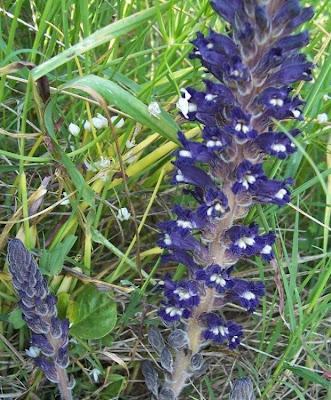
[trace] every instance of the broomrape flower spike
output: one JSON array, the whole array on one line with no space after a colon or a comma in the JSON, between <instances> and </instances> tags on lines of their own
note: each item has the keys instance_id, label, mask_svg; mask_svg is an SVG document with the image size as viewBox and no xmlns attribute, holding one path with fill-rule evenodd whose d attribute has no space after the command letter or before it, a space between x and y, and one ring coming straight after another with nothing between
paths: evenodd
<instances>
[{"instance_id":1,"label":"broomrape flower spike","mask_svg":"<svg viewBox=\"0 0 331 400\"><path fill-rule=\"evenodd\" d=\"M182 147L176 152L175 171L172 183L190 185L184 193L192 195L198 204L194 210L177 205L173 209L176 219L160 224L163 231L158 245L167 251L162 261L181 263L188 267L188 277L176 282L168 274L160 285L165 297L160 306L159 315L166 326L172 326L173 330L166 343L156 327L149 329L148 340L160 358L160 366L165 372L165 378L162 385L152 362L145 363L142 371L155 398L163 400L177 399L190 378L202 376L208 368L200 352L210 343L226 344L232 350L239 345L243 335L243 328L235 322L222 317L219 310L228 303L234 303L251 313L256 310L265 291L263 282L255 283L233 277L232 273L235 265L240 259L257 256L268 262L274 258L272 247L275 241L275 232L264 232L256 223L246 226L240 222L254 204L270 203L282 206L289 202L291 178L280 181L268 178L262 163L267 155L282 159L295 152L296 147L284 132L275 131L273 121L287 119L302 120L302 107L305 103L297 96L291 96L292 89L290 85L300 80L310 81L312 65L299 50L309 42L308 31L292 34L303 23L313 17L313 7L302 8L297 0L248 0L211 0L212 8L228 23L227 36L211 30L206 37L199 33L193 42L194 48L191 58L198 58L213 77L204 80L205 92L189 87L182 90L177 105L183 117L190 121L197 121L204 126L201 142L188 141L181 131L178 135ZM248 380L237 383L231 398L238 399L243 391L251 392L246 398L253 399L253 388ZM290 130L292 136L298 135L300 130Z\"/></svg>"},{"instance_id":2,"label":"broomrape flower spike","mask_svg":"<svg viewBox=\"0 0 331 400\"><path fill-rule=\"evenodd\" d=\"M74 386L74 379L68 379L66 369L69 364L68 346L69 340L68 334L69 330L69 319L60 320L57 316L57 308L56 310L57 297L49 293L47 282L43 278L34 259L19 239L14 239L9 243L8 250L9 270L12 276L12 280L13 286L19 297L19 305L22 310L22 314L23 318L32 332L31 343L31 347L25 352L28 356L32 357L36 366L42 369L47 379L52 382L58 384L62 399L67 400L72 399L71 391Z\"/></svg>"}]
</instances>

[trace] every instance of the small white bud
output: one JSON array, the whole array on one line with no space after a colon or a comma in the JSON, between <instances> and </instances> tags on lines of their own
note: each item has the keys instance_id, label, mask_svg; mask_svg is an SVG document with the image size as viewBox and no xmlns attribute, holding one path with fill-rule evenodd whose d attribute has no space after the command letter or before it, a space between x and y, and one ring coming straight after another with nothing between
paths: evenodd
<instances>
[{"instance_id":1,"label":"small white bud","mask_svg":"<svg viewBox=\"0 0 331 400\"><path fill-rule=\"evenodd\" d=\"M123 127L124 123L124 119L122 117L114 126L115 128L119 128ZM115 115L111 117L111 122L113 123L119 118L117 117L119 116Z\"/></svg>"},{"instance_id":2,"label":"small white bud","mask_svg":"<svg viewBox=\"0 0 331 400\"><path fill-rule=\"evenodd\" d=\"M93 172L97 171L96 167L87 161L85 159L84 164L86 167L87 171L93 171Z\"/></svg>"},{"instance_id":3,"label":"small white bud","mask_svg":"<svg viewBox=\"0 0 331 400\"><path fill-rule=\"evenodd\" d=\"M92 120L93 124L96 129L100 129L105 128L108 126L108 121L105 117L98 113L97 116L98 117L93 117Z\"/></svg>"},{"instance_id":4,"label":"small white bud","mask_svg":"<svg viewBox=\"0 0 331 400\"><path fill-rule=\"evenodd\" d=\"M154 117L158 119L160 119L159 113L160 114L161 114L161 110L157 102L153 101L155 102L151 102L148 107L148 112Z\"/></svg>"},{"instance_id":5,"label":"small white bud","mask_svg":"<svg viewBox=\"0 0 331 400\"><path fill-rule=\"evenodd\" d=\"M97 384L99 377L100 374L101 376L101 371L99 369L95 368L93 369L89 372L89 376L90 374L93 378L94 382L96 382Z\"/></svg>"},{"instance_id":6,"label":"small white bud","mask_svg":"<svg viewBox=\"0 0 331 400\"><path fill-rule=\"evenodd\" d=\"M70 204L70 200L67 198L65 197L67 197L67 193L64 191L63 190L62 195L65 199L61 201L60 205L66 205Z\"/></svg>"},{"instance_id":7,"label":"small white bud","mask_svg":"<svg viewBox=\"0 0 331 400\"><path fill-rule=\"evenodd\" d=\"M30 346L30 348L25 350L25 352L29 357L34 358L38 357L40 353L40 349L38 347Z\"/></svg>"},{"instance_id":8,"label":"small white bud","mask_svg":"<svg viewBox=\"0 0 331 400\"><path fill-rule=\"evenodd\" d=\"M87 120L85 120L84 125L84 129L90 132L91 130L91 125L89 121Z\"/></svg>"},{"instance_id":9,"label":"small white bud","mask_svg":"<svg viewBox=\"0 0 331 400\"><path fill-rule=\"evenodd\" d=\"M126 148L129 149L130 149L136 146L137 145L133 142L128 140L126 142Z\"/></svg>"},{"instance_id":10,"label":"small white bud","mask_svg":"<svg viewBox=\"0 0 331 400\"><path fill-rule=\"evenodd\" d=\"M124 221L129 220L129 219L131 216L130 212L128 211L126 207L122 208L121 207L118 211L117 217L120 221Z\"/></svg>"},{"instance_id":11,"label":"small white bud","mask_svg":"<svg viewBox=\"0 0 331 400\"><path fill-rule=\"evenodd\" d=\"M317 115L317 120L319 124L323 124L327 122L328 122L328 115L326 113L322 113Z\"/></svg>"},{"instance_id":12,"label":"small white bud","mask_svg":"<svg viewBox=\"0 0 331 400\"><path fill-rule=\"evenodd\" d=\"M98 166L104 168L109 167L111 163L111 160L108 158L101 156L99 161L97 163Z\"/></svg>"},{"instance_id":13,"label":"small white bud","mask_svg":"<svg viewBox=\"0 0 331 400\"><path fill-rule=\"evenodd\" d=\"M80 130L79 126L73 123L70 123L68 129L70 134L74 136L78 136L80 131Z\"/></svg>"}]
</instances>

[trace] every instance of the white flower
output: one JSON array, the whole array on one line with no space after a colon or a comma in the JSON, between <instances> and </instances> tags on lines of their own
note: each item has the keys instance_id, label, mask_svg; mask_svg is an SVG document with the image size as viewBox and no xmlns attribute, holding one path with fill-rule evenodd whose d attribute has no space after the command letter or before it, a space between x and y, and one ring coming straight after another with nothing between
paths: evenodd
<instances>
[{"instance_id":1,"label":"white flower","mask_svg":"<svg viewBox=\"0 0 331 400\"><path fill-rule=\"evenodd\" d=\"M185 89L181 89L180 91L184 94L184 97L180 97L177 102L176 105L186 119L190 118L188 117L188 113L190 112L193 112L197 110L197 105L193 103L189 103L189 101L191 98L192 97L190 93Z\"/></svg>"},{"instance_id":2,"label":"white flower","mask_svg":"<svg viewBox=\"0 0 331 400\"><path fill-rule=\"evenodd\" d=\"M131 163L133 163L137 157L137 155L132 155L131 151L130 153L129 151L126 155L128 158L127 157L125 161L130 164Z\"/></svg>"},{"instance_id":3,"label":"white flower","mask_svg":"<svg viewBox=\"0 0 331 400\"><path fill-rule=\"evenodd\" d=\"M122 117L114 126L115 128L119 128L123 127L124 123L124 119ZM113 123L117 120L118 116L116 115L115 115L111 117L111 122Z\"/></svg>"},{"instance_id":4,"label":"white flower","mask_svg":"<svg viewBox=\"0 0 331 400\"><path fill-rule=\"evenodd\" d=\"M148 112L154 117L158 119L160 119L159 113L160 114L161 114L161 110L157 102L153 101L155 102L151 102L148 107Z\"/></svg>"},{"instance_id":5,"label":"white flower","mask_svg":"<svg viewBox=\"0 0 331 400\"><path fill-rule=\"evenodd\" d=\"M107 118L98 113L97 112L97 117L93 117L92 120L93 124L96 129L100 129L105 128L108 126L108 122Z\"/></svg>"},{"instance_id":6,"label":"white flower","mask_svg":"<svg viewBox=\"0 0 331 400\"><path fill-rule=\"evenodd\" d=\"M91 125L89 121L87 120L85 120L84 125L84 129L88 131L91 131Z\"/></svg>"},{"instance_id":7,"label":"white flower","mask_svg":"<svg viewBox=\"0 0 331 400\"><path fill-rule=\"evenodd\" d=\"M325 102L329 100L330 98L331 100L331 97L329 95L325 94L324 96L323 94L323 101Z\"/></svg>"},{"instance_id":8,"label":"white flower","mask_svg":"<svg viewBox=\"0 0 331 400\"><path fill-rule=\"evenodd\" d=\"M130 149L136 146L137 145L133 142L128 140L126 142L126 148L129 149Z\"/></svg>"},{"instance_id":9,"label":"white flower","mask_svg":"<svg viewBox=\"0 0 331 400\"><path fill-rule=\"evenodd\" d=\"M70 134L74 136L78 136L80 131L80 130L79 126L73 123L70 123L68 129Z\"/></svg>"},{"instance_id":10,"label":"white flower","mask_svg":"<svg viewBox=\"0 0 331 400\"><path fill-rule=\"evenodd\" d=\"M328 115L326 113L322 113L317 115L317 120L319 124L322 124L328 122Z\"/></svg>"},{"instance_id":11,"label":"white flower","mask_svg":"<svg viewBox=\"0 0 331 400\"><path fill-rule=\"evenodd\" d=\"M108 158L101 156L99 161L97 163L98 166L104 168L109 167L111 163L111 160Z\"/></svg>"},{"instance_id":12,"label":"white flower","mask_svg":"<svg viewBox=\"0 0 331 400\"><path fill-rule=\"evenodd\" d=\"M60 205L66 205L70 204L70 200L67 198L65 197L67 197L67 193L64 191L63 190L62 195L65 199L61 201Z\"/></svg>"},{"instance_id":13,"label":"white flower","mask_svg":"<svg viewBox=\"0 0 331 400\"><path fill-rule=\"evenodd\" d=\"M86 167L87 171L92 171L94 172L98 170L94 167L95 166L89 163L89 162L85 160L84 163L84 164Z\"/></svg>"},{"instance_id":14,"label":"white flower","mask_svg":"<svg viewBox=\"0 0 331 400\"><path fill-rule=\"evenodd\" d=\"M33 358L34 358L38 357L40 353L40 349L38 347L30 346L30 348L25 350L25 353L29 356Z\"/></svg>"},{"instance_id":15,"label":"white flower","mask_svg":"<svg viewBox=\"0 0 331 400\"><path fill-rule=\"evenodd\" d=\"M118 211L117 217L120 221L124 221L128 220L131 216L130 212L128 211L126 207L122 208L121 207Z\"/></svg>"},{"instance_id":16,"label":"white flower","mask_svg":"<svg viewBox=\"0 0 331 400\"><path fill-rule=\"evenodd\" d=\"M96 382L97 384L99 377L100 374L101 376L101 371L99 369L95 368L93 369L89 372L89 376L90 374L93 378L94 382Z\"/></svg>"}]
</instances>

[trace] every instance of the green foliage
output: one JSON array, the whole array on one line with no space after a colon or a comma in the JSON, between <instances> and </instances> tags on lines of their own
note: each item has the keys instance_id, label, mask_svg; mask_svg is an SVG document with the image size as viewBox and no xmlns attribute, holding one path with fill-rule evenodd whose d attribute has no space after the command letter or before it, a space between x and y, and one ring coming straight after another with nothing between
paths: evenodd
<instances>
[{"instance_id":1,"label":"green foliage","mask_svg":"<svg viewBox=\"0 0 331 400\"><path fill-rule=\"evenodd\" d=\"M108 294L100 292L95 288L91 286L86 286L78 295L73 304L69 309L69 318L72 324L70 333L73 335L83 339L99 339L110 333L116 324L117 315L116 310L117 308L114 302Z\"/></svg>"},{"instance_id":2,"label":"green foliage","mask_svg":"<svg viewBox=\"0 0 331 400\"><path fill-rule=\"evenodd\" d=\"M144 0L34 0L4 1L0 4L0 99L1 105L0 122L0 242L3 270L0 275L0 332L7 342L2 343L1 385L3 395L9 398L38 395L41 400L57 397L56 388L22 366L29 340L7 273L5 256L7 240L18 235L36 255L40 254L39 264L52 289L59 296L58 309L61 318L68 314L73 324L70 331L73 339L69 349L74 361L70 368L77 382L75 395L79 398L117 399L149 398L140 372L140 360L152 357L145 336L148 323L159 324L155 316L159 294L154 288L156 282L164 277L165 269L175 274L177 266L158 267L157 223L166 220L174 203L184 204L188 200L169 185L171 153L176 149L176 131L180 128L193 138L199 134L199 128L178 118L175 105L180 88L190 85L199 90L204 72L198 63L189 59L190 43L198 29L206 33L209 25L224 33L226 26L215 17L207 0ZM275 206L257 207L247 216L247 221L255 220L267 229L274 229L278 237L278 264L266 267L258 260L240 267L239 276L265 280L268 292L263 304L252 319L238 309L233 318L245 326L245 340L238 353L215 347L210 376L194 389L188 387L186 398L225 398L230 389L228 381L247 374L254 382L257 398L266 399L326 398L327 342L329 335L327 316L330 298L327 291L331 268L329 234L331 210L328 195L331 191L330 122L319 124L316 115L330 111L329 84L331 75L329 26L327 20L327 1L311 0L317 15L304 27L311 32L311 43L304 51L315 64L314 81L301 84L296 89L307 103L304 121L297 125L304 133L296 138L299 151L287 160L269 162L268 169L277 178L294 176L296 183L290 205L281 209ZM104 103L112 117L124 118L124 126L115 129L120 151L109 128L86 130L83 123L100 113L104 116ZM44 104L38 79L47 75L51 98ZM17 72L5 73L9 64L25 61L35 64L35 69L20 68ZM163 111L158 118L148 113L148 105L155 100ZM119 220L119 210L124 207L132 214L128 220ZM102 373L97 383L87 372L97 367ZM81 130L77 136L70 135L69 123L76 123ZM178 267L177 276L184 274L184 269ZM285 123L285 129L293 129L292 123ZM65 191L70 204L63 203ZM44 178L50 178L46 187L42 183Z\"/></svg>"}]
</instances>

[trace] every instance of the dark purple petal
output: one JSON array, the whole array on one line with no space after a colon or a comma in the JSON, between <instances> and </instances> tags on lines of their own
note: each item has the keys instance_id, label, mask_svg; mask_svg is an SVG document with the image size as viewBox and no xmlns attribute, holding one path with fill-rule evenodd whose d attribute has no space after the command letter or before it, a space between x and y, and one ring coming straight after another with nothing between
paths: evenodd
<instances>
[{"instance_id":1,"label":"dark purple petal","mask_svg":"<svg viewBox=\"0 0 331 400\"><path fill-rule=\"evenodd\" d=\"M46 356L53 357L55 353L55 349L54 348L49 342L45 335L39 334L34 334L31 339L31 345L35 347L39 347L44 355Z\"/></svg>"},{"instance_id":2,"label":"dark purple petal","mask_svg":"<svg viewBox=\"0 0 331 400\"><path fill-rule=\"evenodd\" d=\"M213 265L203 270L198 270L196 273L196 280L202 280L205 282L206 286L210 288L214 288L218 293L224 293L226 289L230 289L234 285L233 280L230 276L230 269L221 268L219 265Z\"/></svg>"},{"instance_id":3,"label":"dark purple petal","mask_svg":"<svg viewBox=\"0 0 331 400\"><path fill-rule=\"evenodd\" d=\"M160 310L158 314L162 319L165 323L172 324L179 321L181 318L186 319L188 319L191 315L191 311L187 308L186 308L182 306L177 302L173 301L168 303L164 303Z\"/></svg>"},{"instance_id":4,"label":"dark purple petal","mask_svg":"<svg viewBox=\"0 0 331 400\"><path fill-rule=\"evenodd\" d=\"M291 140L285 133L279 132L268 132L261 134L256 140L255 138L255 143L265 152L280 159L285 159L289 155L295 152L297 149L293 142ZM296 137L301 131L297 129L290 131L291 136Z\"/></svg>"},{"instance_id":5,"label":"dark purple petal","mask_svg":"<svg viewBox=\"0 0 331 400\"><path fill-rule=\"evenodd\" d=\"M179 162L174 162L174 165L178 168L175 173L174 177L172 181L173 184L185 183L203 188L213 187L214 183L213 182L208 174L198 167L181 162L177 161Z\"/></svg>"},{"instance_id":6,"label":"dark purple petal","mask_svg":"<svg viewBox=\"0 0 331 400\"><path fill-rule=\"evenodd\" d=\"M235 183L232 185L232 189L233 193L237 194L246 191L253 192L256 188L256 182L260 179L266 177L262 167L262 162L254 165L250 162L248 160L244 160L236 169L236 175L237 179Z\"/></svg>"},{"instance_id":7,"label":"dark purple petal","mask_svg":"<svg viewBox=\"0 0 331 400\"><path fill-rule=\"evenodd\" d=\"M258 202L265 203L273 203L279 205L277 206L282 206L290 202L290 191L288 187L289 184L293 184L293 180L290 178L283 181L269 180L262 180L258 182L256 190L254 196Z\"/></svg>"},{"instance_id":8,"label":"dark purple petal","mask_svg":"<svg viewBox=\"0 0 331 400\"><path fill-rule=\"evenodd\" d=\"M57 383L59 382L59 378L55 368L54 364L47 360L42 358L36 357L38 358L34 358L34 362L36 366L40 368L44 373L47 378L50 382Z\"/></svg>"},{"instance_id":9,"label":"dark purple petal","mask_svg":"<svg viewBox=\"0 0 331 400\"><path fill-rule=\"evenodd\" d=\"M222 219L229 210L228 201L227 197L221 190L217 190L213 188L207 190L205 197L205 203L200 206L197 211L197 215L206 220L214 220L212 219L218 220Z\"/></svg>"},{"instance_id":10,"label":"dark purple petal","mask_svg":"<svg viewBox=\"0 0 331 400\"><path fill-rule=\"evenodd\" d=\"M56 363L59 367L64 369L68 367L69 363L68 345L65 345L61 347L60 347L58 351L57 356L55 361Z\"/></svg>"},{"instance_id":11,"label":"dark purple petal","mask_svg":"<svg viewBox=\"0 0 331 400\"><path fill-rule=\"evenodd\" d=\"M251 127L250 122L251 116L250 114L246 114L238 107L234 107L231 114L232 124L227 126L226 129L229 134L234 135L236 139L239 143L243 143L250 139L257 138L258 132Z\"/></svg>"},{"instance_id":12,"label":"dark purple petal","mask_svg":"<svg viewBox=\"0 0 331 400\"><path fill-rule=\"evenodd\" d=\"M173 249L172 252L164 255L162 255L162 261L165 263L174 261L183 264L188 267L191 271L195 271L198 267L198 266L194 261L192 256L184 250L178 249Z\"/></svg>"},{"instance_id":13,"label":"dark purple petal","mask_svg":"<svg viewBox=\"0 0 331 400\"><path fill-rule=\"evenodd\" d=\"M239 18L239 16L244 17L243 8L243 1L241 0L211 0L211 5L214 10L223 18L231 24L234 24L236 14Z\"/></svg>"},{"instance_id":14,"label":"dark purple petal","mask_svg":"<svg viewBox=\"0 0 331 400\"><path fill-rule=\"evenodd\" d=\"M237 303L248 310L249 313L255 311L259 304L259 297L265 296L265 286L261 283L253 284L255 283L245 281L243 280L235 279L234 283L236 284L232 287L229 291L226 297L227 301Z\"/></svg>"}]
</instances>

